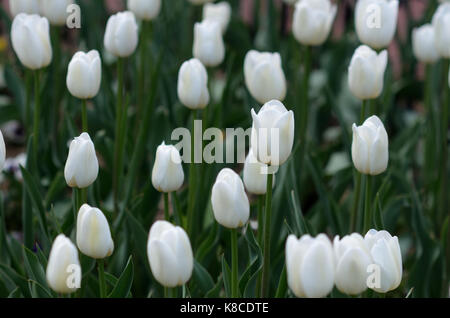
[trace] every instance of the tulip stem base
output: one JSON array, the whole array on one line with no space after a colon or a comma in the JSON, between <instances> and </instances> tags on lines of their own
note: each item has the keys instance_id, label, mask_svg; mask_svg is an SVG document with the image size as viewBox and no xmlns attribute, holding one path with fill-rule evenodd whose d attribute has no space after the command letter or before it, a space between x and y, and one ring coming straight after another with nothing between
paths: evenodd
<instances>
[{"instance_id":1,"label":"tulip stem base","mask_svg":"<svg viewBox=\"0 0 450 318\"><path fill-rule=\"evenodd\" d=\"M371 202L372 201L371 196L371 192L372 176L368 175L366 177L366 185L364 203L365 201L364 218L364 233L368 233L366 232L371 228L372 224Z\"/></svg>"},{"instance_id":2,"label":"tulip stem base","mask_svg":"<svg viewBox=\"0 0 450 318\"><path fill-rule=\"evenodd\" d=\"M104 271L104 261L103 259L99 259L97 260L98 266L98 276L99 284L100 298L106 298L106 287Z\"/></svg>"},{"instance_id":3,"label":"tulip stem base","mask_svg":"<svg viewBox=\"0 0 450 318\"><path fill-rule=\"evenodd\" d=\"M169 207L169 193L165 193L163 194L164 198L164 212L165 220L170 222Z\"/></svg>"},{"instance_id":4,"label":"tulip stem base","mask_svg":"<svg viewBox=\"0 0 450 318\"><path fill-rule=\"evenodd\" d=\"M270 241L271 237L270 232L271 220L271 216L272 208L271 210L272 198L272 194L273 174L267 174L267 180L265 210L264 235L264 244L263 267L262 279L261 290L261 297L267 297L268 295L270 284L269 285L270 273ZM268 168L270 169L270 165Z\"/></svg>"},{"instance_id":5,"label":"tulip stem base","mask_svg":"<svg viewBox=\"0 0 450 318\"><path fill-rule=\"evenodd\" d=\"M87 108L87 102L84 98L82 101L81 113L82 125L82 132L88 132L88 125Z\"/></svg>"},{"instance_id":6,"label":"tulip stem base","mask_svg":"<svg viewBox=\"0 0 450 318\"><path fill-rule=\"evenodd\" d=\"M231 229L231 241L232 263L231 284L231 297L234 298L239 298L238 273L238 238L237 229Z\"/></svg>"}]
</instances>

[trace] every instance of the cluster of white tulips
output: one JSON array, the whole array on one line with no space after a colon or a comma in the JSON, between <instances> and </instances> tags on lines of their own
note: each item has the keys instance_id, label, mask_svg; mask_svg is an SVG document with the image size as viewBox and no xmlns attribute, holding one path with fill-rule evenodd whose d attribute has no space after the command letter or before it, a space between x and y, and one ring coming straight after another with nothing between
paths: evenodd
<instances>
[{"instance_id":1,"label":"cluster of white tulips","mask_svg":"<svg viewBox=\"0 0 450 318\"><path fill-rule=\"evenodd\" d=\"M261 52L251 49L246 55L242 69L247 90L262 107L257 112L253 108L247 116L253 120L250 147L243 169L242 177L232 169L223 168L217 176L211 192L211 204L215 221L231 232L232 255L231 280L232 297L239 297L237 248L238 230L248 225L250 213L249 193L261 199L265 196L264 209L258 212L258 243L264 252L259 296L268 296L270 275L271 207L272 191L276 184L275 171L290 159L296 139L307 147L308 78L311 65L308 61L310 47L322 45L330 35L338 6L329 0L285 1L294 6L292 34L305 51L305 80L302 105L293 110L283 104L288 87L279 52ZM326 297L335 286L341 293L358 296L369 288L381 294L396 289L402 281L402 258L398 238L383 230L373 230L371 205L367 203L364 212L364 237L356 232L341 238L337 235L332 242L325 233L314 237L289 235L285 245L285 260L288 286L296 297ZM103 261L114 253L114 243L107 216L99 209L88 205L87 188L97 180L99 165L94 144L90 137L86 112L87 102L98 94L102 78L102 63L99 51L76 52L68 65L66 83L69 93L82 102L82 132L71 141L64 172L67 185L75 190L76 245L61 233L53 241L46 273L49 286L58 293L74 293L80 286L69 286L70 266L80 266L78 251L98 261L101 297L106 297ZM361 44L354 53L348 68L348 85L352 94L361 101L361 121L352 125L353 138L351 154L357 177L356 207L362 199L359 188L364 175L366 182L366 189L370 189L370 180L388 169L389 157L389 137L382 121L376 114L375 100L383 93L385 72L388 65L387 49L396 31L399 0L358 0L355 9L355 29ZM156 281L165 287L172 288L186 284L191 277L194 266L194 256L189 236L195 229L192 223L195 215L195 165L192 159L189 169L187 221L176 225L170 222L169 198L182 188L185 178L180 153L177 147L163 143L156 149L151 178L152 186L164 196L164 219L154 222L148 234L147 253L151 271ZM193 31L192 58L182 63L178 73L177 92L179 101L191 111L194 121L198 112L208 107L211 97L208 88L208 68L218 67L226 56L224 36L231 18L231 7L227 2L211 3L207 0L189 0L192 4L203 5L203 21L195 23ZM118 59L117 119L113 187L121 183L123 175L123 130L127 109L124 101L123 64L139 47L139 20L146 21L156 19L161 9L161 0L128 0L128 10L109 16L104 36L104 48ZM67 17L66 7L74 1L28 1L10 0L10 7L14 18L11 34L13 48L24 67L36 72L48 66L52 60L49 25L63 25ZM413 31L413 45L415 57L425 63L434 63L440 58L450 59L450 2L440 4L431 22ZM379 6L381 21L371 20L368 6ZM5 143L0 132L0 168L5 163ZM34 142L38 142L38 119L34 124ZM372 202L368 190L363 202ZM352 213L352 225L356 222L356 208ZM116 193L115 206L121 193ZM195 152L191 148L191 160Z\"/></svg>"}]
</instances>

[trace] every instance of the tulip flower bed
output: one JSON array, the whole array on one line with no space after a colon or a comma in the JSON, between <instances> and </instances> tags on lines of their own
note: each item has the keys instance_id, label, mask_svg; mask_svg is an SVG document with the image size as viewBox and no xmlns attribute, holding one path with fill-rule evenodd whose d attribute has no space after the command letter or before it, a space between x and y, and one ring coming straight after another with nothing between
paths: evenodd
<instances>
[{"instance_id":1,"label":"tulip flower bed","mask_svg":"<svg viewBox=\"0 0 450 318\"><path fill-rule=\"evenodd\" d=\"M424 5L394 0L260 0L104 0L13 0L0 2L0 169L0 297L127 297L280 297L371 297L449 297L450 259L448 145L449 141L450 41L450 1L429 1Z\"/></svg>"}]
</instances>

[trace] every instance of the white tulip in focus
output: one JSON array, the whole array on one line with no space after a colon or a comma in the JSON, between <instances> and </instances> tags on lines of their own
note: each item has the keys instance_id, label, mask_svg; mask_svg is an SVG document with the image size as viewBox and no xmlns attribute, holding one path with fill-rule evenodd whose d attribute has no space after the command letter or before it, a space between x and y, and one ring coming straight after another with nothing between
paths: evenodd
<instances>
[{"instance_id":1,"label":"white tulip in focus","mask_svg":"<svg viewBox=\"0 0 450 318\"><path fill-rule=\"evenodd\" d=\"M370 252L374 264L378 265L380 269L380 284L379 288L373 288L376 292L385 293L395 289L401 284L403 268L401 252L397 236L392 237L391 234L384 230L378 231L372 229L367 232L364 238L367 248Z\"/></svg>"},{"instance_id":2,"label":"white tulip in focus","mask_svg":"<svg viewBox=\"0 0 450 318\"><path fill-rule=\"evenodd\" d=\"M368 275L367 270L372 261L369 251L366 247L363 237L358 233L353 233L353 234L345 236L341 239L337 235L334 239L333 245L336 263L335 282L339 291L349 295L358 295L367 289L367 279Z\"/></svg>"},{"instance_id":3,"label":"white tulip in focus","mask_svg":"<svg viewBox=\"0 0 450 318\"><path fill-rule=\"evenodd\" d=\"M194 28L193 56L201 61L205 66L210 67L214 67L219 65L224 60L225 54L225 48L222 35L222 31L221 26L219 22L208 20L199 23L195 23Z\"/></svg>"},{"instance_id":4,"label":"white tulip in focus","mask_svg":"<svg viewBox=\"0 0 450 318\"><path fill-rule=\"evenodd\" d=\"M75 137L70 145L68 157L65 166L64 174L66 182L70 187L85 188L92 184L97 178L99 167L94 145L88 133L84 132L78 137Z\"/></svg>"},{"instance_id":5,"label":"white tulip in focus","mask_svg":"<svg viewBox=\"0 0 450 318\"><path fill-rule=\"evenodd\" d=\"M432 63L436 62L439 58L439 54L437 50L434 27L430 24L426 24L422 26L413 30L412 38L413 50L415 57L420 61L426 63Z\"/></svg>"},{"instance_id":6,"label":"white tulip in focus","mask_svg":"<svg viewBox=\"0 0 450 318\"><path fill-rule=\"evenodd\" d=\"M215 4L213 3L208 3L204 5L203 10L203 20L207 20L216 21L220 24L222 33L225 33L229 23L231 15L231 7L228 2L223 1Z\"/></svg>"},{"instance_id":7,"label":"white tulip in focus","mask_svg":"<svg viewBox=\"0 0 450 318\"><path fill-rule=\"evenodd\" d=\"M207 3L215 1L213 0L187 0L191 3L195 5L201 5Z\"/></svg>"},{"instance_id":8,"label":"white tulip in focus","mask_svg":"<svg viewBox=\"0 0 450 318\"><path fill-rule=\"evenodd\" d=\"M138 43L138 28L134 14L130 11L123 11L109 17L106 27L104 38L104 46L109 52L117 57L127 57L134 53Z\"/></svg>"},{"instance_id":9,"label":"white tulip in focus","mask_svg":"<svg viewBox=\"0 0 450 318\"><path fill-rule=\"evenodd\" d=\"M181 158L178 150L173 145L167 145L163 142L157 149L156 156L152 172L152 183L155 189L161 192L165 192L166 193L176 191L182 186L184 179L184 174L181 162Z\"/></svg>"},{"instance_id":10,"label":"white tulip in focus","mask_svg":"<svg viewBox=\"0 0 450 318\"><path fill-rule=\"evenodd\" d=\"M80 287L81 279L81 268L78 255L78 251L75 245L71 241L71 240L62 234L59 234L54 241L49 256L46 271L46 276L47 282L51 289L58 293L71 293Z\"/></svg>"},{"instance_id":11,"label":"white tulip in focus","mask_svg":"<svg viewBox=\"0 0 450 318\"><path fill-rule=\"evenodd\" d=\"M450 58L450 2L447 2L440 4L434 15L432 21L433 26L435 30L436 44L437 50L441 57L446 58Z\"/></svg>"},{"instance_id":12,"label":"white tulip in focus","mask_svg":"<svg viewBox=\"0 0 450 318\"><path fill-rule=\"evenodd\" d=\"M243 183L239 175L229 168L224 168L219 173L213 186L211 199L212 207L216 221L223 226L232 229L244 226L247 222L249 218L249 201L245 192Z\"/></svg>"},{"instance_id":13,"label":"white tulip in focus","mask_svg":"<svg viewBox=\"0 0 450 318\"><path fill-rule=\"evenodd\" d=\"M386 50L384 50L377 55L377 53L369 47L365 45L361 45L356 50L351 60L348 72L348 81L350 90L354 96L362 100L373 99L379 97L383 89L384 83L384 73L386 69L388 56Z\"/></svg>"},{"instance_id":14,"label":"white tulip in focus","mask_svg":"<svg viewBox=\"0 0 450 318\"><path fill-rule=\"evenodd\" d=\"M183 285L190 279L193 269L193 254L189 238L186 233L181 227L173 225L166 221L156 221L152 226L150 230L147 246L147 253L152 273L156 280L162 285L170 288Z\"/></svg>"},{"instance_id":15,"label":"white tulip in focus","mask_svg":"<svg viewBox=\"0 0 450 318\"><path fill-rule=\"evenodd\" d=\"M245 187L249 192L258 195L262 195L266 193L267 189L267 165L262 163L258 162L254 154L252 149L250 149L245 161L244 165L243 174L243 179ZM275 175L273 178L273 186L275 183Z\"/></svg>"},{"instance_id":16,"label":"white tulip in focus","mask_svg":"<svg viewBox=\"0 0 450 318\"><path fill-rule=\"evenodd\" d=\"M39 2L35 0L9 0L9 6L11 14L14 17L19 14L21 13L32 14L39 14Z\"/></svg>"},{"instance_id":17,"label":"white tulip in focus","mask_svg":"<svg viewBox=\"0 0 450 318\"><path fill-rule=\"evenodd\" d=\"M11 39L13 48L21 63L26 67L32 70L40 69L49 65L52 58L52 50L49 31L49 24L47 18L36 15L29 15L24 13L20 13L14 18L11 29Z\"/></svg>"},{"instance_id":18,"label":"white tulip in focus","mask_svg":"<svg viewBox=\"0 0 450 318\"><path fill-rule=\"evenodd\" d=\"M197 59L193 58L183 63L179 71L178 78L177 89L178 97L183 105L191 109L201 109L206 107L210 98L208 90L208 77L207 72L203 64Z\"/></svg>"},{"instance_id":19,"label":"white tulip in focus","mask_svg":"<svg viewBox=\"0 0 450 318\"><path fill-rule=\"evenodd\" d=\"M332 3L330 0L301 0L296 3L292 26L294 35L297 41L302 44L315 46L323 44L327 38L329 34L337 12L337 5Z\"/></svg>"},{"instance_id":20,"label":"white tulip in focus","mask_svg":"<svg viewBox=\"0 0 450 318\"><path fill-rule=\"evenodd\" d=\"M68 16L67 7L75 2L72 0L39 0L40 4L40 10L41 14L47 18L52 25L61 26L65 24Z\"/></svg>"},{"instance_id":21,"label":"white tulip in focus","mask_svg":"<svg viewBox=\"0 0 450 318\"><path fill-rule=\"evenodd\" d=\"M352 151L352 159L356 169L362 174L376 175L380 174L387 169L389 153L388 152L388 136L383 124L379 118L374 115L369 118L360 126L353 124L352 128L353 132Z\"/></svg>"},{"instance_id":22,"label":"white tulip in focus","mask_svg":"<svg viewBox=\"0 0 450 318\"><path fill-rule=\"evenodd\" d=\"M317 298L327 296L333 289L335 274L335 268L332 244L326 235L320 234L314 238L309 235L303 235L299 240L293 235L289 235L286 242L285 250L287 279L288 285L292 292L298 297Z\"/></svg>"},{"instance_id":23,"label":"white tulip in focus","mask_svg":"<svg viewBox=\"0 0 450 318\"><path fill-rule=\"evenodd\" d=\"M0 130L0 173L2 172L5 165L6 157L6 149L4 140L2 132Z\"/></svg>"},{"instance_id":24,"label":"white tulip in focus","mask_svg":"<svg viewBox=\"0 0 450 318\"><path fill-rule=\"evenodd\" d=\"M396 30L399 2L398 0L358 0L355 10L355 26L358 37L361 42L375 49L379 49L387 47L392 40Z\"/></svg>"},{"instance_id":25,"label":"white tulip in focus","mask_svg":"<svg viewBox=\"0 0 450 318\"><path fill-rule=\"evenodd\" d=\"M266 103L260 110L258 114L252 108L251 113L253 119L253 123L251 137L251 146L255 155L259 162L274 166L279 166L287 160L291 153L293 145L295 129L294 114L291 110L289 112L279 100L273 100Z\"/></svg>"},{"instance_id":26,"label":"white tulip in focus","mask_svg":"<svg viewBox=\"0 0 450 318\"><path fill-rule=\"evenodd\" d=\"M134 13L136 17L142 20L150 21L157 17L160 12L161 6L161 0L128 0L128 9Z\"/></svg>"},{"instance_id":27,"label":"white tulip in focus","mask_svg":"<svg viewBox=\"0 0 450 318\"><path fill-rule=\"evenodd\" d=\"M286 95L286 79L282 67L281 58L279 53L260 52L252 50L246 54L244 62L244 71L245 83L250 93L259 103L263 104L274 99L283 101Z\"/></svg>"},{"instance_id":28,"label":"white tulip in focus","mask_svg":"<svg viewBox=\"0 0 450 318\"><path fill-rule=\"evenodd\" d=\"M100 209L91 207L87 204L83 204L79 210L77 219L76 236L77 246L83 254L96 259L102 259L111 255L114 250L114 243L112 239L109 225L107 219Z\"/></svg>"},{"instance_id":29,"label":"white tulip in focus","mask_svg":"<svg viewBox=\"0 0 450 318\"><path fill-rule=\"evenodd\" d=\"M68 89L72 95L80 99L89 99L95 97L99 90L101 82L101 61L100 56L97 50L91 50L90 52L86 53L80 51L75 54L69 64L66 82Z\"/></svg>"}]
</instances>

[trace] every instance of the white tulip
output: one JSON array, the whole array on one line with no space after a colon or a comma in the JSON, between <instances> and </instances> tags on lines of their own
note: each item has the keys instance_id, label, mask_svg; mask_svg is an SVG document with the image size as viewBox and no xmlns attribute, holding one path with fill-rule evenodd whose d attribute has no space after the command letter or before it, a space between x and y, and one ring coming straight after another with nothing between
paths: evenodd
<instances>
[{"instance_id":1,"label":"white tulip","mask_svg":"<svg viewBox=\"0 0 450 318\"><path fill-rule=\"evenodd\" d=\"M5 165L6 159L6 149L4 140L2 132L0 130L0 174L3 169Z\"/></svg>"},{"instance_id":2,"label":"white tulip","mask_svg":"<svg viewBox=\"0 0 450 318\"><path fill-rule=\"evenodd\" d=\"M238 174L229 168L224 168L219 173L213 186L211 200L214 216L218 223L225 227L232 229L244 226L247 222L249 218L249 201L245 192L244 186L242 181Z\"/></svg>"},{"instance_id":3,"label":"white tulip","mask_svg":"<svg viewBox=\"0 0 450 318\"><path fill-rule=\"evenodd\" d=\"M184 174L181 162L181 158L178 150L173 145L167 145L163 142L157 149L156 156L152 172L152 183L155 189L161 192L165 192L166 193L176 191L182 186L184 179Z\"/></svg>"},{"instance_id":4,"label":"white tulip","mask_svg":"<svg viewBox=\"0 0 450 318\"><path fill-rule=\"evenodd\" d=\"M39 14L39 2L35 0L9 0L9 6L11 14L14 17L19 14L21 13L32 14Z\"/></svg>"},{"instance_id":5,"label":"white tulip","mask_svg":"<svg viewBox=\"0 0 450 318\"><path fill-rule=\"evenodd\" d=\"M266 193L267 189L267 165L262 163L258 162L254 154L252 149L250 149L245 161L244 165L243 174L243 179L245 187L249 192L258 195L262 195ZM275 184L275 175L273 178L273 187Z\"/></svg>"},{"instance_id":6,"label":"white tulip","mask_svg":"<svg viewBox=\"0 0 450 318\"><path fill-rule=\"evenodd\" d=\"M177 89L178 97L183 105L191 109L202 109L206 107L210 98L207 85L208 85L208 77L207 72L203 64L197 59L193 58L183 63L179 71Z\"/></svg>"},{"instance_id":7,"label":"white tulip","mask_svg":"<svg viewBox=\"0 0 450 318\"><path fill-rule=\"evenodd\" d=\"M273 100L266 103L260 110L258 114L252 108L251 113L253 119L253 123L251 135L251 145L254 154L259 162L274 166L279 166L287 160L291 153L294 141L295 125L294 118L294 114L290 109L289 112L279 100Z\"/></svg>"},{"instance_id":8,"label":"white tulip","mask_svg":"<svg viewBox=\"0 0 450 318\"><path fill-rule=\"evenodd\" d=\"M52 59L52 49L50 41L49 26L47 18L36 15L29 15L24 13L20 13L14 18L11 29L11 39L13 48L19 59L24 66L32 70L40 69L49 65Z\"/></svg>"},{"instance_id":9,"label":"white tulip","mask_svg":"<svg viewBox=\"0 0 450 318\"><path fill-rule=\"evenodd\" d=\"M228 2L223 1L215 4L213 3L208 3L204 5L203 10L203 20L208 20L217 21L221 27L222 33L225 33L229 23L231 16L231 7Z\"/></svg>"},{"instance_id":10,"label":"white tulip","mask_svg":"<svg viewBox=\"0 0 450 318\"><path fill-rule=\"evenodd\" d=\"M395 289L400 285L402 278L402 259L401 252L397 236L392 237L391 234L384 230L378 231L371 229L366 233L364 240L373 260L373 263L380 267L380 288L373 288L376 292L385 293Z\"/></svg>"},{"instance_id":11,"label":"white tulip","mask_svg":"<svg viewBox=\"0 0 450 318\"><path fill-rule=\"evenodd\" d=\"M88 133L84 132L79 137L75 137L70 145L68 157L65 166L64 173L66 182L70 187L85 188L92 184L97 178L99 167L94 145Z\"/></svg>"},{"instance_id":12,"label":"white tulip","mask_svg":"<svg viewBox=\"0 0 450 318\"><path fill-rule=\"evenodd\" d=\"M189 2L195 5L201 5L207 3L215 1L213 0L189 0Z\"/></svg>"},{"instance_id":13,"label":"white tulip","mask_svg":"<svg viewBox=\"0 0 450 318\"><path fill-rule=\"evenodd\" d=\"M156 221L152 226L150 230L147 246L147 253L152 273L156 280L162 285L170 288L183 285L190 279L193 269L193 254L189 238L186 233L185 230L166 221Z\"/></svg>"},{"instance_id":14,"label":"white tulip","mask_svg":"<svg viewBox=\"0 0 450 318\"><path fill-rule=\"evenodd\" d=\"M128 0L128 9L134 13L137 18L148 21L152 20L156 18L160 12L161 6L161 0Z\"/></svg>"},{"instance_id":15,"label":"white tulip","mask_svg":"<svg viewBox=\"0 0 450 318\"><path fill-rule=\"evenodd\" d=\"M127 57L134 53L138 43L138 28L134 14L130 11L124 11L111 16L110 16L108 20L104 37L104 46L110 53L118 57Z\"/></svg>"},{"instance_id":16,"label":"white tulip","mask_svg":"<svg viewBox=\"0 0 450 318\"><path fill-rule=\"evenodd\" d=\"M379 118L374 115L369 118L359 127L353 124L352 128L353 132L352 153L352 159L356 169L362 174L376 175L380 174L387 169L389 153L388 152L388 136L383 124Z\"/></svg>"},{"instance_id":17,"label":"white tulip","mask_svg":"<svg viewBox=\"0 0 450 318\"><path fill-rule=\"evenodd\" d=\"M91 207L87 204L83 204L79 210L77 219L76 236L77 246L83 254L96 259L102 259L111 255L114 250L114 243L112 239L109 225L107 219L100 209Z\"/></svg>"},{"instance_id":18,"label":"white tulip","mask_svg":"<svg viewBox=\"0 0 450 318\"><path fill-rule=\"evenodd\" d=\"M426 24L422 26L413 30L412 39L413 46L413 50L414 54L419 61L426 63L432 63L436 62L439 58L439 54L437 50L434 27L430 24Z\"/></svg>"},{"instance_id":19,"label":"white tulip","mask_svg":"<svg viewBox=\"0 0 450 318\"><path fill-rule=\"evenodd\" d=\"M334 283L335 272L335 268L332 244L326 235L320 234L314 238L309 235L303 235L299 240L292 234L287 239L285 249L286 265L286 269L288 286L297 297L317 298L326 296L332 291Z\"/></svg>"},{"instance_id":20,"label":"white tulip","mask_svg":"<svg viewBox=\"0 0 450 318\"><path fill-rule=\"evenodd\" d=\"M69 64L66 82L68 89L72 95L80 99L89 99L95 97L99 90L101 82L101 61L100 56L97 50L91 50L90 52L86 53L80 51L75 54Z\"/></svg>"},{"instance_id":21,"label":"white tulip","mask_svg":"<svg viewBox=\"0 0 450 318\"><path fill-rule=\"evenodd\" d=\"M263 104L271 100L275 99L283 101L286 95L286 79L282 67L281 58L279 53L260 52L252 50L246 54L244 62L244 71L245 83L250 93L259 103Z\"/></svg>"},{"instance_id":22,"label":"white tulip","mask_svg":"<svg viewBox=\"0 0 450 318\"><path fill-rule=\"evenodd\" d=\"M353 233L353 234L345 236L340 240L338 235L334 239L333 245L336 262L335 284L338 290L346 294L352 295L356 295L361 293L367 289L367 279L368 275L367 270L372 261L369 251L366 247L363 237L358 233Z\"/></svg>"},{"instance_id":23,"label":"white tulip","mask_svg":"<svg viewBox=\"0 0 450 318\"><path fill-rule=\"evenodd\" d=\"M222 35L222 31L221 26L218 22L209 20L204 21L199 23L195 23L194 28L193 56L201 61L205 66L210 67L214 67L218 65L223 62L225 55L225 48Z\"/></svg>"},{"instance_id":24,"label":"white tulip","mask_svg":"<svg viewBox=\"0 0 450 318\"><path fill-rule=\"evenodd\" d=\"M51 289L58 293L71 293L77 290L77 286L75 286L81 282L81 268L78 256L78 251L75 245L63 234L59 234L54 241L49 256L46 271L46 276L47 282ZM77 275L79 275L77 282Z\"/></svg>"},{"instance_id":25,"label":"white tulip","mask_svg":"<svg viewBox=\"0 0 450 318\"><path fill-rule=\"evenodd\" d=\"M47 18L52 25L61 26L65 25L67 18L69 14L67 11L68 6L75 2L72 0L40 0L40 10L41 14Z\"/></svg>"},{"instance_id":26,"label":"white tulip","mask_svg":"<svg viewBox=\"0 0 450 318\"><path fill-rule=\"evenodd\" d=\"M375 49L379 49L387 47L392 40L396 30L399 2L398 0L358 0L355 10L355 23L356 31L360 41L365 44L370 46Z\"/></svg>"},{"instance_id":27,"label":"white tulip","mask_svg":"<svg viewBox=\"0 0 450 318\"><path fill-rule=\"evenodd\" d=\"M440 4L433 17L432 22L433 26L435 30L436 44L437 50L441 57L446 58L450 58L450 2Z\"/></svg>"},{"instance_id":28,"label":"white tulip","mask_svg":"<svg viewBox=\"0 0 450 318\"><path fill-rule=\"evenodd\" d=\"M323 44L327 38L329 34L337 12L337 4L332 4L330 0L301 0L296 3L292 26L294 35L298 42L305 45L317 46Z\"/></svg>"},{"instance_id":29,"label":"white tulip","mask_svg":"<svg viewBox=\"0 0 450 318\"><path fill-rule=\"evenodd\" d=\"M354 96L362 100L378 98L383 90L384 80L384 73L386 69L388 56L386 50L384 50L377 55L377 53L369 47L365 45L361 45L356 50L352 58L348 71L348 81L350 90Z\"/></svg>"}]
</instances>

